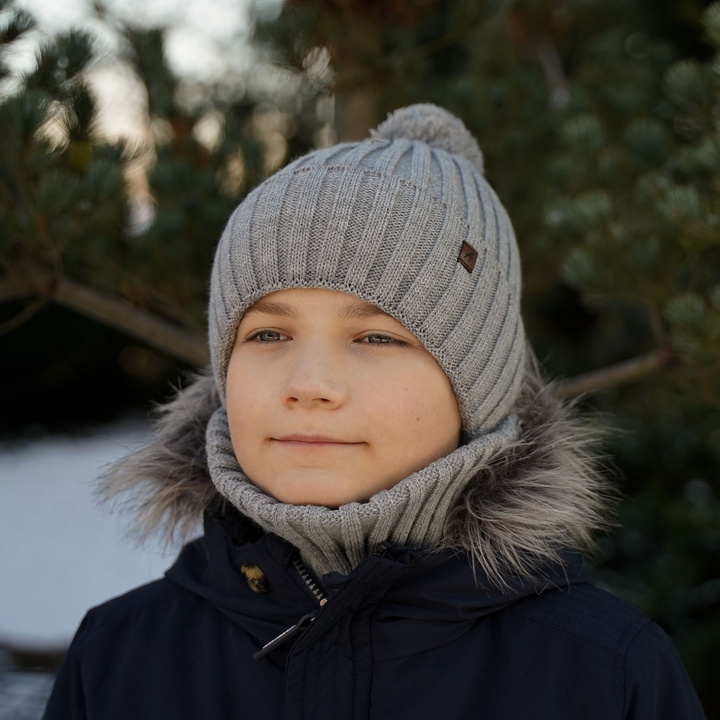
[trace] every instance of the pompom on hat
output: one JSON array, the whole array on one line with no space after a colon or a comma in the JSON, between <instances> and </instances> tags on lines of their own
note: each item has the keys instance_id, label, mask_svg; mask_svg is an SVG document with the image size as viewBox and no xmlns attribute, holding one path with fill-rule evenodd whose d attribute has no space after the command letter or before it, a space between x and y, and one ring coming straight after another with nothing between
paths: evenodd
<instances>
[{"instance_id":1,"label":"pompom on hat","mask_svg":"<svg viewBox=\"0 0 720 720\"><path fill-rule=\"evenodd\" d=\"M512 413L525 371L526 342L520 312L521 278L518 248L508 215L483 174L483 157L476 141L458 118L435 105L421 104L396 110L363 142L347 143L309 153L291 163L254 189L233 213L219 243L212 272L209 309L209 332L212 366L223 403L227 370L238 325L245 311L264 295L287 288L325 288L349 293L381 308L415 334L447 374L458 401L466 440L490 432Z\"/></svg>"},{"instance_id":2,"label":"pompom on hat","mask_svg":"<svg viewBox=\"0 0 720 720\"><path fill-rule=\"evenodd\" d=\"M404 139L421 141L433 148L461 156L473 163L480 174L484 173L483 155L475 139L459 119L443 109L431 104L417 104L397 111L389 115L388 119L379 125L377 129L371 131L371 138L389 140Z\"/></svg>"}]
</instances>

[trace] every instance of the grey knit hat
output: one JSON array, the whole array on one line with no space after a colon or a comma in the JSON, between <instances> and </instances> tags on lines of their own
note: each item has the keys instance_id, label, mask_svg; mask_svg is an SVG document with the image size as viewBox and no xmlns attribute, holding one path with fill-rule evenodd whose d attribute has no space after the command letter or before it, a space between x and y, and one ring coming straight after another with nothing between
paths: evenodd
<instances>
[{"instance_id":1,"label":"grey knit hat","mask_svg":"<svg viewBox=\"0 0 720 720\"><path fill-rule=\"evenodd\" d=\"M525 365L525 339L520 312L521 279L519 254L511 223L501 203L483 176L482 154L474 138L459 119L435 105L423 104L400 109L389 116L366 141L339 145L309 153L285 167L252 191L233 213L218 246L212 274L209 310L209 334L212 363L220 395L224 400L226 375L238 325L245 311L261 297L277 290L301 287L334 289L359 297L402 322L423 344L447 374L457 399L466 437L476 437L491 430L511 413L520 389Z\"/></svg>"}]
</instances>

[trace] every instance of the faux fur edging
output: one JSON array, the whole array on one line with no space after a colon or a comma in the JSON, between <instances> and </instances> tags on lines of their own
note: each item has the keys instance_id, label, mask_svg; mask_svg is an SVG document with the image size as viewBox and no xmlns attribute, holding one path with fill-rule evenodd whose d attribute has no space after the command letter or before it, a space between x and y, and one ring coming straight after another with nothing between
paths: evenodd
<instances>
[{"instance_id":1,"label":"faux fur edging","mask_svg":"<svg viewBox=\"0 0 720 720\"><path fill-rule=\"evenodd\" d=\"M213 485L208 469L205 440L205 432L210 418L221 403L211 369L207 368L203 372L190 376L188 385L177 391L172 400L155 408L152 437L143 447L111 464L100 476L96 494L101 503L106 503L131 517L130 532L141 543L158 537L165 548L184 542L197 532L205 511L211 504L224 501Z\"/></svg>"},{"instance_id":2,"label":"faux fur edging","mask_svg":"<svg viewBox=\"0 0 720 720\"><path fill-rule=\"evenodd\" d=\"M505 586L513 579L535 575L548 565L562 564L563 553L570 547L588 555L595 550L597 533L609 530L613 525L610 516L620 495L603 470L603 456L598 452L602 432L590 424L589 419L579 415L574 404L565 404L553 395L554 385L546 381L533 354L529 352L529 359L522 389L516 406L519 422L518 440L492 457L467 486L446 518L444 546L465 549L496 585Z\"/></svg>"},{"instance_id":3,"label":"faux fur edging","mask_svg":"<svg viewBox=\"0 0 720 720\"><path fill-rule=\"evenodd\" d=\"M586 553L593 550L595 533L610 528L607 516L617 494L598 466L597 433L569 407L553 396L553 385L545 381L531 352L516 410L519 421L518 440L490 458L457 498L445 521L443 547L464 549L496 585L507 586L512 580L536 574L542 566L562 562L562 552L570 547ZM168 545L181 542L196 533L207 507L223 500L213 485L207 466L205 431L210 417L220 403L213 376L207 372L199 375L170 402L158 408L154 434L148 444L110 466L101 477L97 496L103 501L116 504L132 516L131 531L141 542L157 535Z\"/></svg>"}]
</instances>

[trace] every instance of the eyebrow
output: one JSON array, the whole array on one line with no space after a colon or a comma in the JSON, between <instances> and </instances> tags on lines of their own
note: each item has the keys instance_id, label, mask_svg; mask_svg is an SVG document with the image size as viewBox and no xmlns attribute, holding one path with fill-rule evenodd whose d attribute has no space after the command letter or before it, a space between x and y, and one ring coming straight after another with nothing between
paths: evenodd
<instances>
[{"instance_id":1,"label":"eyebrow","mask_svg":"<svg viewBox=\"0 0 720 720\"><path fill-rule=\"evenodd\" d=\"M337 306L338 318L342 320L367 319L378 316L388 316L385 312L377 306L365 302L360 300L355 301L347 301L342 304ZM294 319L298 317L296 310L291 304L261 299L254 304L244 313L243 318L252 313L256 312L278 317L284 317Z\"/></svg>"},{"instance_id":2,"label":"eyebrow","mask_svg":"<svg viewBox=\"0 0 720 720\"><path fill-rule=\"evenodd\" d=\"M386 316L388 315L377 306L361 301L348 301L338 308L338 317L343 320L362 319L367 319L381 315Z\"/></svg>"},{"instance_id":3,"label":"eyebrow","mask_svg":"<svg viewBox=\"0 0 720 720\"><path fill-rule=\"evenodd\" d=\"M244 312L243 319L252 313L257 312L278 317L286 317L296 319L297 314L293 306L285 303L260 299Z\"/></svg>"}]
</instances>

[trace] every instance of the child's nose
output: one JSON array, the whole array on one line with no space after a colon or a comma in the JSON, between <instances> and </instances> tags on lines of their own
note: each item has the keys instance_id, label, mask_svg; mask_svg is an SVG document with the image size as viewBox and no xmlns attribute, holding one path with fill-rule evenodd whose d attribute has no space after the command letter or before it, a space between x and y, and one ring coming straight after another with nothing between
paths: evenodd
<instances>
[{"instance_id":1,"label":"child's nose","mask_svg":"<svg viewBox=\"0 0 720 720\"><path fill-rule=\"evenodd\" d=\"M285 389L285 403L290 406L312 407L316 406L337 407L347 398L348 386L343 374L341 360L336 353L322 343L308 343L298 349L291 359Z\"/></svg>"}]
</instances>

